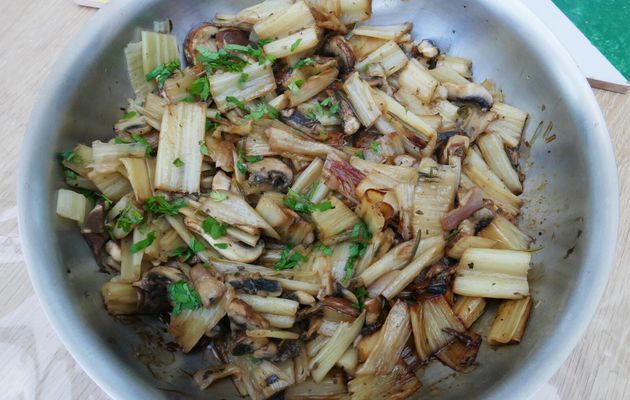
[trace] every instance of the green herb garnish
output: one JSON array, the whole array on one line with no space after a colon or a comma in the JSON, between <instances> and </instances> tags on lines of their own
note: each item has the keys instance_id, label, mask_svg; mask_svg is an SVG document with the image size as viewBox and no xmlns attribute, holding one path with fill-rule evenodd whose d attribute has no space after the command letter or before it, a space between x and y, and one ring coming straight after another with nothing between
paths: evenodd
<instances>
[{"instance_id":1,"label":"green herb garnish","mask_svg":"<svg viewBox=\"0 0 630 400\"><path fill-rule=\"evenodd\" d=\"M292 68L293 70L297 70L303 68L304 66L308 66L313 64L313 62L314 62L312 58L308 57L300 60L293 65Z\"/></svg>"},{"instance_id":2,"label":"green herb garnish","mask_svg":"<svg viewBox=\"0 0 630 400\"><path fill-rule=\"evenodd\" d=\"M155 231L150 231L145 239L141 240L140 241L133 244L128 250L132 253L136 253L146 248L152 244L156 237L156 235Z\"/></svg>"},{"instance_id":3,"label":"green herb garnish","mask_svg":"<svg viewBox=\"0 0 630 400\"><path fill-rule=\"evenodd\" d=\"M200 151L202 155L209 156L209 150L204 140L200 140L198 143L200 147Z\"/></svg>"},{"instance_id":4,"label":"green herb garnish","mask_svg":"<svg viewBox=\"0 0 630 400\"><path fill-rule=\"evenodd\" d=\"M217 70L223 70L227 72L242 72L244 68L248 63L245 59L231 53L227 52L225 48L220 49L215 52L198 45L197 49L199 53L197 59L203 66L208 75L212 75Z\"/></svg>"},{"instance_id":5,"label":"green herb garnish","mask_svg":"<svg viewBox=\"0 0 630 400\"><path fill-rule=\"evenodd\" d=\"M180 209L185 206L185 200L182 198L175 198L170 202L163 196L154 196L146 200L144 207L144 209L157 215L169 215L173 216L178 214Z\"/></svg>"},{"instance_id":6,"label":"green herb garnish","mask_svg":"<svg viewBox=\"0 0 630 400\"><path fill-rule=\"evenodd\" d=\"M357 152L356 151L355 156L361 159L365 160L365 155L363 150Z\"/></svg>"},{"instance_id":7,"label":"green herb garnish","mask_svg":"<svg viewBox=\"0 0 630 400\"><path fill-rule=\"evenodd\" d=\"M267 116L271 119L278 119L279 113L277 109L267 103L262 102L257 105L257 109L244 117L248 119L256 121L259 120L265 116Z\"/></svg>"},{"instance_id":8,"label":"green herb garnish","mask_svg":"<svg viewBox=\"0 0 630 400\"><path fill-rule=\"evenodd\" d=\"M192 253L189 247L187 246L182 246L177 248L172 251L171 255L175 257L184 257L184 261L191 257Z\"/></svg>"},{"instance_id":9,"label":"green herb garnish","mask_svg":"<svg viewBox=\"0 0 630 400\"><path fill-rule=\"evenodd\" d=\"M288 207L297 212L306 213L321 212L335 208L330 201L324 201L316 204L312 202L304 196L290 189L287 195L283 200L283 204Z\"/></svg>"},{"instance_id":10,"label":"green herb garnish","mask_svg":"<svg viewBox=\"0 0 630 400\"><path fill-rule=\"evenodd\" d=\"M160 65L156 67L146 75L146 81L156 80L160 88L162 88L165 82L176 70L180 68L180 64L179 60L173 60L168 63Z\"/></svg>"},{"instance_id":11,"label":"green herb garnish","mask_svg":"<svg viewBox=\"0 0 630 400\"><path fill-rule=\"evenodd\" d=\"M455 229L446 235L444 237L444 241L446 242L453 238L454 237L461 232L461 228L456 228L458 229Z\"/></svg>"},{"instance_id":12,"label":"green herb garnish","mask_svg":"<svg viewBox=\"0 0 630 400\"><path fill-rule=\"evenodd\" d=\"M360 243L352 243L350 249L349 256L346 262L344 269L346 273L346 279L350 279L354 272L354 265L357 259L365 254L367 247L367 243L358 242Z\"/></svg>"},{"instance_id":13,"label":"green herb garnish","mask_svg":"<svg viewBox=\"0 0 630 400\"><path fill-rule=\"evenodd\" d=\"M201 100L205 102L208 98L210 94L210 85L207 76L203 76L193 81L188 91L192 96L198 96Z\"/></svg>"},{"instance_id":14,"label":"green herb garnish","mask_svg":"<svg viewBox=\"0 0 630 400\"><path fill-rule=\"evenodd\" d=\"M131 111L126 113L125 113L122 118L124 120L130 120L134 118L138 115L137 112L133 111Z\"/></svg>"},{"instance_id":15,"label":"green herb garnish","mask_svg":"<svg viewBox=\"0 0 630 400\"><path fill-rule=\"evenodd\" d=\"M238 108L244 111L249 113L250 111L248 107L241 101L237 98L233 96L226 96L225 100L229 103L233 104Z\"/></svg>"},{"instance_id":16,"label":"green herb garnish","mask_svg":"<svg viewBox=\"0 0 630 400\"><path fill-rule=\"evenodd\" d=\"M354 225L351 231L351 238L355 239L364 240L369 240L372 238L372 234L369 231L366 224L363 222L359 222Z\"/></svg>"},{"instance_id":17,"label":"green herb garnish","mask_svg":"<svg viewBox=\"0 0 630 400\"><path fill-rule=\"evenodd\" d=\"M219 249L226 249L228 248L228 244L224 243L215 243L214 246L215 247Z\"/></svg>"},{"instance_id":18,"label":"green herb garnish","mask_svg":"<svg viewBox=\"0 0 630 400\"><path fill-rule=\"evenodd\" d=\"M184 165L184 163L180 158L176 158L172 163L173 165L179 168L180 167Z\"/></svg>"},{"instance_id":19,"label":"green herb garnish","mask_svg":"<svg viewBox=\"0 0 630 400\"><path fill-rule=\"evenodd\" d=\"M68 168L64 168L64 176L69 180L75 180L77 179L77 175L76 172Z\"/></svg>"},{"instance_id":20,"label":"green herb garnish","mask_svg":"<svg viewBox=\"0 0 630 400\"><path fill-rule=\"evenodd\" d=\"M228 225L217 221L214 217L208 216L202 223L202 227L203 231L210 235L215 240L220 238L226 235L227 231Z\"/></svg>"},{"instance_id":21,"label":"green herb garnish","mask_svg":"<svg viewBox=\"0 0 630 400\"><path fill-rule=\"evenodd\" d=\"M293 81L288 84L288 88L291 92L292 94L297 95L299 92L299 88L304 84L304 80L300 79Z\"/></svg>"},{"instance_id":22,"label":"green herb garnish","mask_svg":"<svg viewBox=\"0 0 630 400\"><path fill-rule=\"evenodd\" d=\"M190 248L193 253L198 253L206 250L206 247L195 238L193 238L195 237L191 238L189 245Z\"/></svg>"},{"instance_id":23,"label":"green herb garnish","mask_svg":"<svg viewBox=\"0 0 630 400\"><path fill-rule=\"evenodd\" d=\"M248 81L247 80L249 76L247 73L241 73L238 83L239 83L239 88L243 88L243 84Z\"/></svg>"},{"instance_id":24,"label":"green herb garnish","mask_svg":"<svg viewBox=\"0 0 630 400\"><path fill-rule=\"evenodd\" d=\"M167 291L170 299L174 304L172 312L172 315L177 316L184 310L195 310L201 307L202 305L201 299L199 295L189 283L185 281L180 281L178 282L169 284L167 287Z\"/></svg>"},{"instance_id":25,"label":"green herb garnish","mask_svg":"<svg viewBox=\"0 0 630 400\"><path fill-rule=\"evenodd\" d=\"M375 154L379 154L380 142L379 142L376 140L372 140L370 144L370 148L373 153Z\"/></svg>"},{"instance_id":26,"label":"green herb garnish","mask_svg":"<svg viewBox=\"0 0 630 400\"><path fill-rule=\"evenodd\" d=\"M275 57L266 55L261 47L257 48L256 49L250 46L246 46L235 44L228 44L224 46L224 49L229 50L235 51L240 53L245 54L257 60L260 66L261 65L268 61L272 62L275 61Z\"/></svg>"},{"instance_id":27,"label":"green herb garnish","mask_svg":"<svg viewBox=\"0 0 630 400\"><path fill-rule=\"evenodd\" d=\"M274 265L274 270L283 270L292 269L296 267L300 262L304 262L308 261L308 257L304 255L297 251L292 251L294 246L292 244L288 244L286 248L281 252L281 257L279 261Z\"/></svg>"},{"instance_id":28,"label":"green herb garnish","mask_svg":"<svg viewBox=\"0 0 630 400\"><path fill-rule=\"evenodd\" d=\"M293 52L298 48L302 41L302 38L299 38L291 45L290 50L292 52Z\"/></svg>"},{"instance_id":29,"label":"green herb garnish","mask_svg":"<svg viewBox=\"0 0 630 400\"><path fill-rule=\"evenodd\" d=\"M325 256L331 256L333 252L331 247L322 244L319 245L315 247L316 250L320 250Z\"/></svg>"},{"instance_id":30,"label":"green herb garnish","mask_svg":"<svg viewBox=\"0 0 630 400\"><path fill-rule=\"evenodd\" d=\"M352 307L358 310L363 310L363 309L365 305L365 297L367 296L368 292L365 287L359 287L355 293L356 298L357 296L358 303L352 305Z\"/></svg>"},{"instance_id":31,"label":"green herb garnish","mask_svg":"<svg viewBox=\"0 0 630 400\"><path fill-rule=\"evenodd\" d=\"M98 192L87 189L79 188L75 188L76 191L84 195L85 197L94 201L98 200L99 198L103 200L105 205L105 206L110 207L113 203L113 201L103 194Z\"/></svg>"},{"instance_id":32,"label":"green herb garnish","mask_svg":"<svg viewBox=\"0 0 630 400\"><path fill-rule=\"evenodd\" d=\"M133 227L143 221L142 213L130 204L128 204L123 210L119 216L116 222L115 226L125 232L130 232Z\"/></svg>"},{"instance_id":33,"label":"green herb garnish","mask_svg":"<svg viewBox=\"0 0 630 400\"><path fill-rule=\"evenodd\" d=\"M217 202L221 202L227 199L227 195L224 193L216 191L212 191L209 196L211 199Z\"/></svg>"}]
</instances>

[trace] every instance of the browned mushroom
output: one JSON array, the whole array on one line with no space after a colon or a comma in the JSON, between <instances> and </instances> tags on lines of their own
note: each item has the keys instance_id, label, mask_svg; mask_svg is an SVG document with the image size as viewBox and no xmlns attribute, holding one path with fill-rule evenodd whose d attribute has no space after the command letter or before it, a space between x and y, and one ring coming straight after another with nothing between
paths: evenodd
<instances>
[{"instance_id":1,"label":"browned mushroom","mask_svg":"<svg viewBox=\"0 0 630 400\"><path fill-rule=\"evenodd\" d=\"M234 341L231 350L231 354L237 356L247 354L251 354L267 345L270 341L264 337L257 337L255 338L247 336L244 332L238 334L234 337Z\"/></svg>"},{"instance_id":2,"label":"browned mushroom","mask_svg":"<svg viewBox=\"0 0 630 400\"><path fill-rule=\"evenodd\" d=\"M335 56L339 64L341 73L348 73L353 70L356 60L354 53L351 46L343 36L338 35L329 39L324 49L325 53Z\"/></svg>"},{"instance_id":3,"label":"browned mushroom","mask_svg":"<svg viewBox=\"0 0 630 400\"><path fill-rule=\"evenodd\" d=\"M470 141L468 137L461 135L454 135L449 138L443 150L440 158L440 162L447 165L450 156L463 157L468 149Z\"/></svg>"},{"instance_id":4,"label":"browned mushroom","mask_svg":"<svg viewBox=\"0 0 630 400\"><path fill-rule=\"evenodd\" d=\"M249 33L236 28L230 27L225 28L221 28L216 34L216 47L219 49L223 48L226 44L233 44L246 46L249 45Z\"/></svg>"},{"instance_id":5,"label":"browned mushroom","mask_svg":"<svg viewBox=\"0 0 630 400\"><path fill-rule=\"evenodd\" d=\"M450 100L462 102L470 102L478 104L482 110L486 110L492 107L494 101L491 93L486 88L479 84L473 83L457 84L446 82L442 85L447 89L448 95L448 99Z\"/></svg>"},{"instance_id":6,"label":"browned mushroom","mask_svg":"<svg viewBox=\"0 0 630 400\"><path fill-rule=\"evenodd\" d=\"M223 378L233 375L237 377L237 378L241 376L242 372L240 368L234 365L230 364L226 364L218 367L211 367L197 371L193 376L193 377L199 386L201 390L204 390L212 385L216 381Z\"/></svg>"},{"instance_id":7,"label":"browned mushroom","mask_svg":"<svg viewBox=\"0 0 630 400\"><path fill-rule=\"evenodd\" d=\"M226 289L224 284L213 276L212 276L211 271L202 264L196 264L190 271L191 279L195 288L199 294L202 302L206 308L208 308L223 296Z\"/></svg>"},{"instance_id":8,"label":"browned mushroom","mask_svg":"<svg viewBox=\"0 0 630 400\"><path fill-rule=\"evenodd\" d=\"M184 273L176 267L159 266L151 269L145 273L140 281L134 283L133 286L140 288L145 292L145 304L144 311L149 313L154 312L166 312L172 307L167 292L167 285L187 279Z\"/></svg>"},{"instance_id":9,"label":"browned mushroom","mask_svg":"<svg viewBox=\"0 0 630 400\"><path fill-rule=\"evenodd\" d=\"M254 311L252 307L240 299L234 299L229 305L227 309L227 314L233 324L239 327L243 327L247 329L264 329L269 328L269 323L261 315Z\"/></svg>"},{"instance_id":10,"label":"browned mushroom","mask_svg":"<svg viewBox=\"0 0 630 400\"><path fill-rule=\"evenodd\" d=\"M105 226L104 222L105 216L104 202L99 200L91 211L87 215L82 226L81 231L84 238L89 245L97 261L101 259L101 252L103 247L109 238L105 231Z\"/></svg>"},{"instance_id":11,"label":"browned mushroom","mask_svg":"<svg viewBox=\"0 0 630 400\"><path fill-rule=\"evenodd\" d=\"M346 135L352 135L356 133L361 127L360 123L356 117L348 101L346 101L342 96L337 96L337 101L338 99L340 107L339 110L339 115L341 116L344 133Z\"/></svg>"},{"instance_id":12,"label":"browned mushroom","mask_svg":"<svg viewBox=\"0 0 630 400\"><path fill-rule=\"evenodd\" d=\"M237 290L240 290L248 294L253 294L265 296L278 296L283 292L279 282L277 280L267 279L259 277L253 277L243 276L239 274L226 275L225 281Z\"/></svg>"},{"instance_id":13,"label":"browned mushroom","mask_svg":"<svg viewBox=\"0 0 630 400\"><path fill-rule=\"evenodd\" d=\"M214 25L210 23L202 23L191 30L186 37L183 45L185 58L190 65L195 65L199 52L198 48L200 46L212 51L216 51L217 49L215 37L219 29Z\"/></svg>"},{"instance_id":14,"label":"browned mushroom","mask_svg":"<svg viewBox=\"0 0 630 400\"><path fill-rule=\"evenodd\" d=\"M288 189L293 180L293 172L287 165L278 159L274 158L265 158L258 162L248 163L247 168L249 175L248 181L252 185L266 185L271 186L272 189L283 192Z\"/></svg>"}]
</instances>

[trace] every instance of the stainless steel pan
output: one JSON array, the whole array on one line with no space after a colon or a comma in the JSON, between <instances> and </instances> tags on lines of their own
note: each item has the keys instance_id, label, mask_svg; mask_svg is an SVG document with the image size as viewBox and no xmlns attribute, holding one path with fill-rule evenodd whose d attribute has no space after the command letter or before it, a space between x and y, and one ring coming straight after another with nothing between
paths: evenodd
<instances>
[{"instance_id":1,"label":"stainless steel pan","mask_svg":"<svg viewBox=\"0 0 630 400\"><path fill-rule=\"evenodd\" d=\"M604 289L614 254L618 216L618 199L615 161L605 124L590 88L576 66L549 31L517 0L441 0L373 0L375 25L413 21L415 38L434 38L445 51L473 59L476 80L491 79L506 93L506 101L531 113L525 137L531 142L538 125L554 124L550 134L538 136L530 148L523 146L527 176L524 196L527 202L520 225L545 248L535 254L531 277L535 308L523 343L494 350L484 347L478 356L479 367L470 374L455 376L438 366L427 370L418 398L473 398L512 399L527 398L554 373L574 347L591 318ZM126 43L138 37L140 27L151 28L154 20L171 17L180 43L191 26L213 17L216 12L234 13L252 1L144 0L117 0L98 13L67 49L51 73L34 110L24 143L19 186L20 225L23 245L32 281L50 320L70 352L93 379L108 393L117 399L202 398L238 398L230 382L224 381L201 394L186 373L205 363L201 353L184 358L161 349L162 332L136 324L113 321L103 309L98 289L107 276L99 273L88 249L74 226L55 217L55 190L62 186L62 176L53 152L111 135L112 125L131 94L122 51Z\"/></svg>"}]
</instances>

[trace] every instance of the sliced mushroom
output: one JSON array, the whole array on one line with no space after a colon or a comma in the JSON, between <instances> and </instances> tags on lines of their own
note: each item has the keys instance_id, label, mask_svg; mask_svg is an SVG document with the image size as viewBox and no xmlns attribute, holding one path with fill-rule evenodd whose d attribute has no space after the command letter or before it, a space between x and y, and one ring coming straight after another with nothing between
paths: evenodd
<instances>
[{"instance_id":1,"label":"sliced mushroom","mask_svg":"<svg viewBox=\"0 0 630 400\"><path fill-rule=\"evenodd\" d=\"M228 235L215 239L203 230L199 221L199 220L187 217L184 220L185 225L191 230L201 236L219 253L228 260L237 261L245 263L249 263L254 261L260 257L264 249L264 240L259 240L257 245L254 248L234 239Z\"/></svg>"},{"instance_id":2,"label":"sliced mushroom","mask_svg":"<svg viewBox=\"0 0 630 400\"><path fill-rule=\"evenodd\" d=\"M324 131L323 126L316 120L310 118L295 109L285 110L281 113L281 120L290 126L310 136L319 136L320 132Z\"/></svg>"},{"instance_id":3,"label":"sliced mushroom","mask_svg":"<svg viewBox=\"0 0 630 400\"><path fill-rule=\"evenodd\" d=\"M354 303L344 298L328 296L323 299L322 302L325 308L329 308L339 313L355 318L359 316L359 313L357 309L353 307Z\"/></svg>"},{"instance_id":4,"label":"sliced mushroom","mask_svg":"<svg viewBox=\"0 0 630 400\"><path fill-rule=\"evenodd\" d=\"M339 64L341 73L348 73L353 70L356 60L354 53L351 46L343 36L338 35L329 39L324 49L325 53L335 56Z\"/></svg>"},{"instance_id":5,"label":"sliced mushroom","mask_svg":"<svg viewBox=\"0 0 630 400\"><path fill-rule=\"evenodd\" d=\"M233 375L239 379L242 373L240 368L234 365L230 364L226 364L218 367L212 367L205 369L200 370L195 373L193 377L199 386L201 390L204 390L212 385L216 381L229 376Z\"/></svg>"},{"instance_id":6,"label":"sliced mushroom","mask_svg":"<svg viewBox=\"0 0 630 400\"><path fill-rule=\"evenodd\" d=\"M226 276L226 282L231 285L234 289L243 291L248 294L254 294L264 296L272 296L277 297L283 292L279 282L276 280L261 278L242 277L237 274Z\"/></svg>"},{"instance_id":7,"label":"sliced mushroom","mask_svg":"<svg viewBox=\"0 0 630 400\"><path fill-rule=\"evenodd\" d=\"M440 54L440 50L435 42L429 39L422 39L416 47L420 56L424 58L431 59L435 58Z\"/></svg>"},{"instance_id":8,"label":"sliced mushroom","mask_svg":"<svg viewBox=\"0 0 630 400\"><path fill-rule=\"evenodd\" d=\"M348 101L339 95L337 98L340 106L339 109L339 115L341 116L344 133L346 135L353 135L360 129L361 125L354 113Z\"/></svg>"},{"instance_id":9,"label":"sliced mushroom","mask_svg":"<svg viewBox=\"0 0 630 400\"><path fill-rule=\"evenodd\" d=\"M225 284L213 276L210 271L202 264L196 264L190 271L190 276L194 286L200 296L202 302L206 308L208 308L222 297L226 292Z\"/></svg>"},{"instance_id":10,"label":"sliced mushroom","mask_svg":"<svg viewBox=\"0 0 630 400\"><path fill-rule=\"evenodd\" d=\"M202 23L191 30L186 37L183 45L185 58L190 65L195 65L197 62L197 58L199 54L199 50L198 49L200 46L212 51L216 51L217 49L216 43L214 38L218 31L218 29L214 24L208 23Z\"/></svg>"},{"instance_id":11,"label":"sliced mushroom","mask_svg":"<svg viewBox=\"0 0 630 400\"><path fill-rule=\"evenodd\" d=\"M91 211L86 215L81 231L84 238L89 245L97 261L101 259L101 252L103 247L109 238L105 231L105 210L103 201L99 200Z\"/></svg>"},{"instance_id":12,"label":"sliced mushroom","mask_svg":"<svg viewBox=\"0 0 630 400\"><path fill-rule=\"evenodd\" d=\"M449 100L464 102L470 102L478 104L483 110L487 110L492 106L494 101L491 93L486 88L479 84L474 83L458 84L447 82L443 83L443 85L447 91L447 95Z\"/></svg>"},{"instance_id":13,"label":"sliced mushroom","mask_svg":"<svg viewBox=\"0 0 630 400\"><path fill-rule=\"evenodd\" d=\"M178 282L183 280L187 280L186 275L178 268L162 266L158 266L151 269L145 273L140 281L134 283L133 286L138 287L145 292L145 311L150 312L167 312L172 307L167 292L167 285Z\"/></svg>"},{"instance_id":14,"label":"sliced mushroom","mask_svg":"<svg viewBox=\"0 0 630 400\"><path fill-rule=\"evenodd\" d=\"M216 34L216 45L218 49L222 48L227 44L234 44L246 46L249 45L249 33L236 28L230 27L225 28L221 28Z\"/></svg>"},{"instance_id":15,"label":"sliced mushroom","mask_svg":"<svg viewBox=\"0 0 630 400\"><path fill-rule=\"evenodd\" d=\"M270 158L268 157L258 162L252 163L248 163L247 167L249 174L248 182L252 185L262 185L267 184L271 186L275 191L284 192L289 188L293 180L293 172L285 163L275 158Z\"/></svg>"},{"instance_id":16,"label":"sliced mushroom","mask_svg":"<svg viewBox=\"0 0 630 400\"><path fill-rule=\"evenodd\" d=\"M281 342L278 348L277 354L270 360L275 363L280 363L296 357L300 355L301 351L300 345L299 341L293 340L286 340Z\"/></svg>"},{"instance_id":17,"label":"sliced mushroom","mask_svg":"<svg viewBox=\"0 0 630 400\"><path fill-rule=\"evenodd\" d=\"M277 345L273 342L269 342L268 344L253 352L253 356L256 358L261 359L272 359L276 357L278 353L278 349Z\"/></svg>"},{"instance_id":18,"label":"sliced mushroom","mask_svg":"<svg viewBox=\"0 0 630 400\"><path fill-rule=\"evenodd\" d=\"M375 324L379 321L382 308L381 305L381 300L377 298L371 298L365 302L366 318L366 324L371 325Z\"/></svg>"},{"instance_id":19,"label":"sliced mushroom","mask_svg":"<svg viewBox=\"0 0 630 400\"><path fill-rule=\"evenodd\" d=\"M440 162L444 164L448 163L450 157L453 156L462 158L465 154L468 149L471 140L467 137L462 135L454 135L449 138L443 150L440 158Z\"/></svg>"},{"instance_id":20,"label":"sliced mushroom","mask_svg":"<svg viewBox=\"0 0 630 400\"><path fill-rule=\"evenodd\" d=\"M267 345L270 341L265 337L259 337L253 338L248 336L244 333L239 333L235 338L231 350L231 355L238 356L247 354L251 354Z\"/></svg>"},{"instance_id":21,"label":"sliced mushroom","mask_svg":"<svg viewBox=\"0 0 630 400\"><path fill-rule=\"evenodd\" d=\"M261 315L254 311L252 307L240 299L234 299L229 305L227 309L227 314L231 322L238 327L248 329L265 329L269 328L269 322L262 317Z\"/></svg>"}]
</instances>

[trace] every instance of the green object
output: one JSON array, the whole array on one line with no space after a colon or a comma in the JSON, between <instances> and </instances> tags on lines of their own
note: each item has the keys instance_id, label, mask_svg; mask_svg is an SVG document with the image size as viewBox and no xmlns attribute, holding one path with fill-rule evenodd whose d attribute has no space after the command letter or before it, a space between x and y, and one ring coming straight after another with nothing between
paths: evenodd
<instances>
[{"instance_id":1,"label":"green object","mask_svg":"<svg viewBox=\"0 0 630 400\"><path fill-rule=\"evenodd\" d=\"M602 53L626 78L630 79L630 42L630 29L627 22L630 17L630 2L626 0L552 0L563 12Z\"/></svg>"}]
</instances>

